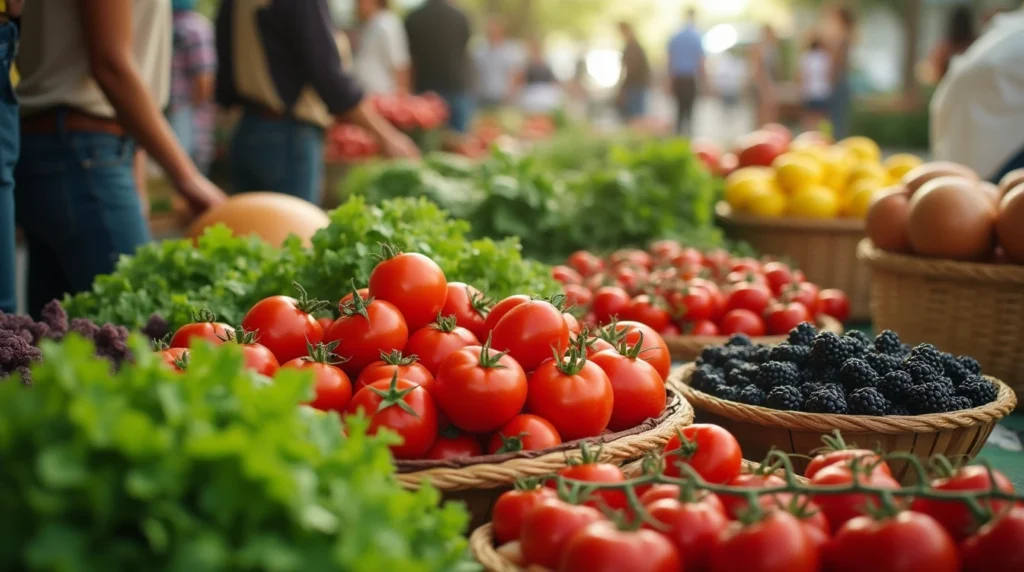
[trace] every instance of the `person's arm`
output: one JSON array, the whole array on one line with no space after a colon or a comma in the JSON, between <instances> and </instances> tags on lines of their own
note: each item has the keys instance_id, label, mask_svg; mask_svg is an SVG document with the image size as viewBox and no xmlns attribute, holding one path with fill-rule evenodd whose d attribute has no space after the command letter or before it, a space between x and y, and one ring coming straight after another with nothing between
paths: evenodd
<instances>
[{"instance_id":1,"label":"person's arm","mask_svg":"<svg viewBox=\"0 0 1024 572\"><path fill-rule=\"evenodd\" d=\"M133 0L107 0L100 2L89 0L78 0L79 9L91 74L114 109L121 124L166 172L174 185L196 210L201 210L225 200L224 193L203 177L178 143L172 130L148 92L132 58L132 42Z\"/></svg>"}]
</instances>

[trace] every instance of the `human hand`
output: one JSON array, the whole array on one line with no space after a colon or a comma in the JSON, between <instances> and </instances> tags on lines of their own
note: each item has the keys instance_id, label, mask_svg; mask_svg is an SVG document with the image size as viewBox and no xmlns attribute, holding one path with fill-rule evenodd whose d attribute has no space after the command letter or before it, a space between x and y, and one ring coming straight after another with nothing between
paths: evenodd
<instances>
[{"instance_id":1,"label":"human hand","mask_svg":"<svg viewBox=\"0 0 1024 572\"><path fill-rule=\"evenodd\" d=\"M396 130L382 136L381 144L384 155L394 158L420 158L420 152L415 143L406 135Z\"/></svg>"},{"instance_id":2,"label":"human hand","mask_svg":"<svg viewBox=\"0 0 1024 572\"><path fill-rule=\"evenodd\" d=\"M193 212L197 214L222 203L227 200L227 195L220 189L200 173L195 173L194 175L178 183L177 188L183 197L188 203Z\"/></svg>"}]
</instances>

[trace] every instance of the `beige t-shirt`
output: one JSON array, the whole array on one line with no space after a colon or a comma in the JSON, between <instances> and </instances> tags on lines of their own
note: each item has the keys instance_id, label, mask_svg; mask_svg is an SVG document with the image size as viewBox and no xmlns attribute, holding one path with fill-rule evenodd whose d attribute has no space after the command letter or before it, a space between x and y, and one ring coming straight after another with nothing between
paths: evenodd
<instances>
[{"instance_id":1,"label":"beige t-shirt","mask_svg":"<svg viewBox=\"0 0 1024 572\"><path fill-rule=\"evenodd\" d=\"M58 106L67 106L96 116L113 118L115 113L107 99L91 76L77 0L33 0L25 2L21 22L21 41L16 63L22 78L17 87L23 117ZM133 0L133 25L132 54L143 81L152 97L161 108L166 106L169 97L172 49L172 22L171 0Z\"/></svg>"}]
</instances>

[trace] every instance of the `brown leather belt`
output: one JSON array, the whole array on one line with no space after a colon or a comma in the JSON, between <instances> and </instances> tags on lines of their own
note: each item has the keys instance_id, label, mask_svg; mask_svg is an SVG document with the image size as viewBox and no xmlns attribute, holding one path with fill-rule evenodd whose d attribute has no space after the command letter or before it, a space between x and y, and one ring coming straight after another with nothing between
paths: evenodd
<instances>
[{"instance_id":1,"label":"brown leather belt","mask_svg":"<svg viewBox=\"0 0 1024 572\"><path fill-rule=\"evenodd\" d=\"M22 118L21 132L31 134L43 134L56 133L61 125L64 130L70 132L102 133L122 137L126 135L126 131L115 119L99 117L73 109L64 108L47 110Z\"/></svg>"}]
</instances>

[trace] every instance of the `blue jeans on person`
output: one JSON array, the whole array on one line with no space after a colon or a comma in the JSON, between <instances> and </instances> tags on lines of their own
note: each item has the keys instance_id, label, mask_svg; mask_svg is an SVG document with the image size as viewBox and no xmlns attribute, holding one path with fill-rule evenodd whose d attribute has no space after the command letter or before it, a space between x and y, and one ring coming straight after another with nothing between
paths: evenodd
<instances>
[{"instance_id":1,"label":"blue jeans on person","mask_svg":"<svg viewBox=\"0 0 1024 572\"><path fill-rule=\"evenodd\" d=\"M644 116L647 110L647 101L648 89L645 87L625 87L623 93L623 98L621 106L621 114L626 121L634 119Z\"/></svg>"},{"instance_id":2,"label":"blue jeans on person","mask_svg":"<svg viewBox=\"0 0 1024 572\"><path fill-rule=\"evenodd\" d=\"M453 130L460 133L467 133L469 129L473 113L473 101L470 95L465 92L439 92L438 95L446 102L449 112L448 126Z\"/></svg>"},{"instance_id":3,"label":"blue jeans on person","mask_svg":"<svg viewBox=\"0 0 1024 572\"><path fill-rule=\"evenodd\" d=\"M271 191L297 197L319 205L321 198L323 182L323 161L324 131L319 127L292 119L264 117L253 111L245 111L242 116L233 135L229 160L234 192L259 191Z\"/></svg>"},{"instance_id":4,"label":"blue jeans on person","mask_svg":"<svg viewBox=\"0 0 1024 572\"><path fill-rule=\"evenodd\" d=\"M112 272L121 255L134 253L137 247L148 242L150 235L133 175L134 144L131 139L106 133L68 131L64 124L66 111L57 110L57 130L52 133L25 133L21 139L21 155L15 171L16 218L24 232L28 250L28 312L36 318L46 303L67 293L76 293L90 289L96 276Z\"/></svg>"},{"instance_id":5,"label":"blue jeans on person","mask_svg":"<svg viewBox=\"0 0 1024 572\"><path fill-rule=\"evenodd\" d=\"M14 169L19 155L19 122L18 107L10 77L11 65L15 54L18 37L18 29L11 23L0 25L0 108L0 310L6 313L14 313L17 309L16 282L15 207L14 190Z\"/></svg>"},{"instance_id":6,"label":"blue jeans on person","mask_svg":"<svg viewBox=\"0 0 1024 572\"><path fill-rule=\"evenodd\" d=\"M829 100L829 106L830 122L832 123L833 135L834 140L838 141L850 136L850 115L852 103L852 87L848 78L844 78L837 83Z\"/></svg>"},{"instance_id":7,"label":"blue jeans on person","mask_svg":"<svg viewBox=\"0 0 1024 572\"><path fill-rule=\"evenodd\" d=\"M1011 157L995 174L991 179L991 182L998 184L1003 177L1011 171L1018 169L1024 168L1024 147L1021 147L1018 151L1015 156Z\"/></svg>"}]
</instances>

